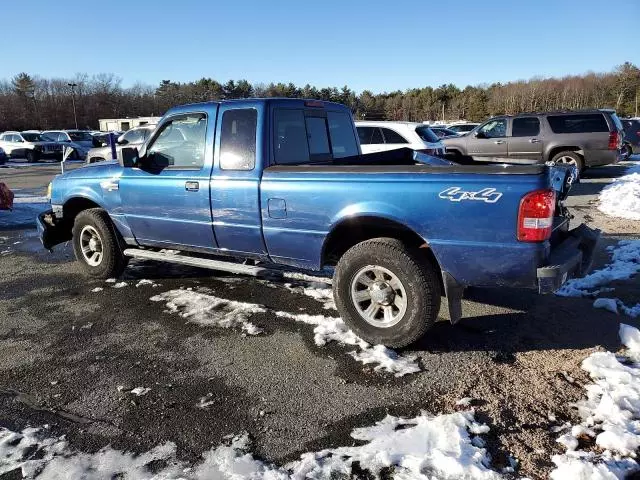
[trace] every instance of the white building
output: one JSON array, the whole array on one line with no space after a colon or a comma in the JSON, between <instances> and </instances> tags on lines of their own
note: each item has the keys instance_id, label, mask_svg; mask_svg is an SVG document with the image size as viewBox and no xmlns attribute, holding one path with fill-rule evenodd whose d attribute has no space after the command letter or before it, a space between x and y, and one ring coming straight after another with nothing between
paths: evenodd
<instances>
[{"instance_id":1,"label":"white building","mask_svg":"<svg viewBox=\"0 0 640 480\"><path fill-rule=\"evenodd\" d=\"M136 117L134 118L104 119L99 119L99 127L100 131L125 131L138 126L149 124L157 124L162 117Z\"/></svg>"}]
</instances>

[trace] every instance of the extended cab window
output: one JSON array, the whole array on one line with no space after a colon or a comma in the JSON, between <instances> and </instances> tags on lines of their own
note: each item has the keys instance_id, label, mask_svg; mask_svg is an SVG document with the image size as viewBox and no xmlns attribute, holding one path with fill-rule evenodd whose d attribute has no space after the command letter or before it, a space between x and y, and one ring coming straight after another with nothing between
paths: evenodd
<instances>
[{"instance_id":1,"label":"extended cab window","mask_svg":"<svg viewBox=\"0 0 640 480\"><path fill-rule=\"evenodd\" d=\"M204 155L206 139L206 116L202 114L189 114L176 117L163 125L147 151L147 156L152 157L154 163L161 167L191 169L203 167L204 161Z\"/></svg>"},{"instance_id":2,"label":"extended cab window","mask_svg":"<svg viewBox=\"0 0 640 480\"><path fill-rule=\"evenodd\" d=\"M517 118L513 119L512 132L512 137L524 137L535 136L539 134L540 128L540 123L538 118L534 117L526 117L522 118Z\"/></svg>"},{"instance_id":3,"label":"extended cab window","mask_svg":"<svg viewBox=\"0 0 640 480\"><path fill-rule=\"evenodd\" d=\"M302 110L277 109L275 113L275 153L275 160L277 164L300 164L309 162L309 149L307 141L307 137L304 114Z\"/></svg>"},{"instance_id":4,"label":"extended cab window","mask_svg":"<svg viewBox=\"0 0 640 480\"><path fill-rule=\"evenodd\" d=\"M224 170L251 170L255 167L257 111L254 109L235 109L225 111L222 118L221 136L220 143L220 168Z\"/></svg>"},{"instance_id":5,"label":"extended cab window","mask_svg":"<svg viewBox=\"0 0 640 480\"><path fill-rule=\"evenodd\" d=\"M549 115L547 118L552 131L555 133L577 133L600 132L608 132L609 128L603 114L597 113L593 114L581 114L559 115Z\"/></svg>"}]
</instances>

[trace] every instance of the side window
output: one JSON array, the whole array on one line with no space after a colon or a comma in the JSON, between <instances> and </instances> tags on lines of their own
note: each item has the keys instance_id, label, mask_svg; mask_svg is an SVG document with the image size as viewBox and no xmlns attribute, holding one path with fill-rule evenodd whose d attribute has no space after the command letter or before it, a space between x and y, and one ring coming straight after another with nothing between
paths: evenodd
<instances>
[{"instance_id":1,"label":"side window","mask_svg":"<svg viewBox=\"0 0 640 480\"><path fill-rule=\"evenodd\" d=\"M600 132L608 132L609 128L603 114L597 113L593 114L582 114L560 115L549 115L547 119L551 128L554 133L577 133Z\"/></svg>"},{"instance_id":2,"label":"side window","mask_svg":"<svg viewBox=\"0 0 640 480\"><path fill-rule=\"evenodd\" d=\"M304 114L302 110L277 109L275 113L274 144L275 148L274 155L276 164L300 164L309 162L309 149L307 141L307 137Z\"/></svg>"},{"instance_id":3,"label":"side window","mask_svg":"<svg viewBox=\"0 0 640 480\"><path fill-rule=\"evenodd\" d=\"M513 119L512 132L512 137L524 137L535 136L539 134L540 130L540 123L538 118L534 117L526 117L522 118L517 118Z\"/></svg>"},{"instance_id":4,"label":"side window","mask_svg":"<svg viewBox=\"0 0 640 480\"><path fill-rule=\"evenodd\" d=\"M255 167L257 112L255 109L249 108L247 109L235 109L225 111L222 118L220 145L220 168L224 170L251 170Z\"/></svg>"},{"instance_id":5,"label":"side window","mask_svg":"<svg viewBox=\"0 0 640 480\"><path fill-rule=\"evenodd\" d=\"M484 133L487 138L500 138L506 136L506 128L507 124L506 119L495 119L489 121L482 126L479 130L480 132Z\"/></svg>"},{"instance_id":6,"label":"side window","mask_svg":"<svg viewBox=\"0 0 640 480\"><path fill-rule=\"evenodd\" d=\"M383 144L384 142L381 131L378 127L357 127L357 129L361 145L372 144Z\"/></svg>"},{"instance_id":7,"label":"side window","mask_svg":"<svg viewBox=\"0 0 640 480\"><path fill-rule=\"evenodd\" d=\"M390 129L386 128L380 128L384 136L384 143L391 144L404 144L408 143L406 139L396 132Z\"/></svg>"},{"instance_id":8,"label":"side window","mask_svg":"<svg viewBox=\"0 0 640 480\"><path fill-rule=\"evenodd\" d=\"M358 153L358 146L353 131L353 125L351 116L344 112L328 112L327 116L332 153L334 158L340 158L357 155Z\"/></svg>"},{"instance_id":9,"label":"side window","mask_svg":"<svg viewBox=\"0 0 640 480\"><path fill-rule=\"evenodd\" d=\"M170 120L162 126L160 131L151 144L147 151L147 155L153 157L154 163L160 167L170 167L191 169L203 167L206 138L206 116L202 114L187 114Z\"/></svg>"}]
</instances>

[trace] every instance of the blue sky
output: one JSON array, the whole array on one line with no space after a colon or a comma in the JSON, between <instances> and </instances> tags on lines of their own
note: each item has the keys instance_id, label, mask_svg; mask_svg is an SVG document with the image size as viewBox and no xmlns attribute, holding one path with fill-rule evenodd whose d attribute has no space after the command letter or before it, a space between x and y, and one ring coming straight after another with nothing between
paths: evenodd
<instances>
[{"instance_id":1,"label":"blue sky","mask_svg":"<svg viewBox=\"0 0 640 480\"><path fill-rule=\"evenodd\" d=\"M341 86L346 84L358 92L367 89L377 92L448 83L466 85L609 70L627 60L640 65L640 0L509 0L477 1L453 0L392 1L306 0L285 1L107 0L31 0L27 2L2 2L2 49L4 61L0 62L0 78L9 78L22 71L46 77L70 77L77 72L117 74L126 86L139 82L155 85L161 80L188 81L208 76L221 81L244 78L252 82L291 81L299 85Z\"/></svg>"}]
</instances>

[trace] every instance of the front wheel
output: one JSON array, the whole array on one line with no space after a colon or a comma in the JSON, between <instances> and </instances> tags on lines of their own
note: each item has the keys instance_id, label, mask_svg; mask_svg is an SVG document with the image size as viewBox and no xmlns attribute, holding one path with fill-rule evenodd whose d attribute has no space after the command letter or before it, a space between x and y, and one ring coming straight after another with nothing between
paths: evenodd
<instances>
[{"instance_id":1,"label":"front wheel","mask_svg":"<svg viewBox=\"0 0 640 480\"><path fill-rule=\"evenodd\" d=\"M440 289L435 270L415 249L411 249L398 240L390 238L376 238L359 243L347 251L341 258L334 272L333 291L337 308L345 323L362 339L372 344L381 344L391 347L402 347L410 344L421 338L436 321L440 306Z\"/></svg>"},{"instance_id":2,"label":"front wheel","mask_svg":"<svg viewBox=\"0 0 640 480\"><path fill-rule=\"evenodd\" d=\"M33 163L37 162L38 159L36 154L37 153L32 150L28 150L26 153L26 159L28 163Z\"/></svg>"},{"instance_id":3,"label":"front wheel","mask_svg":"<svg viewBox=\"0 0 640 480\"><path fill-rule=\"evenodd\" d=\"M75 220L72 232L74 253L82 268L89 276L103 279L120 276L126 267L127 259L122 253L122 240L105 210L98 208L84 210L79 213Z\"/></svg>"}]
</instances>

